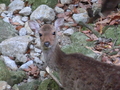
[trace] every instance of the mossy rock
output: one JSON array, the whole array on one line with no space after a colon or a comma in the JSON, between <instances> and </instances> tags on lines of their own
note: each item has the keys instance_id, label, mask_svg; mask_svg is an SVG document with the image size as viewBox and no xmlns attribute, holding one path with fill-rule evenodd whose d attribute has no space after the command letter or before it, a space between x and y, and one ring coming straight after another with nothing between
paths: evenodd
<instances>
[{"instance_id":1,"label":"mossy rock","mask_svg":"<svg viewBox=\"0 0 120 90\"><path fill-rule=\"evenodd\" d=\"M18 86L19 90L37 90L38 86L40 85L40 81L36 80L34 80L34 81L26 83L22 84L24 85ZM42 90L42 89L41 88L41 90Z\"/></svg>"},{"instance_id":2,"label":"mossy rock","mask_svg":"<svg viewBox=\"0 0 120 90\"><path fill-rule=\"evenodd\" d=\"M34 10L39 6L43 4L47 5L52 8L56 7L55 6L58 2L58 0L26 0L24 1L29 1L29 3L33 3L33 7L32 5L33 10Z\"/></svg>"},{"instance_id":3,"label":"mossy rock","mask_svg":"<svg viewBox=\"0 0 120 90\"><path fill-rule=\"evenodd\" d=\"M63 46L62 49L64 52L69 54L70 53L81 53L88 56L95 58L96 54L91 50L85 47L89 46L88 47L94 46L92 45L95 43L91 42L89 42L85 40L89 38L84 34L80 32L77 32L75 33L71 36L71 41L73 42L69 45Z\"/></svg>"},{"instance_id":4,"label":"mossy rock","mask_svg":"<svg viewBox=\"0 0 120 90\"><path fill-rule=\"evenodd\" d=\"M21 71L10 71L11 77L9 81L7 82L12 86L15 84L17 84L21 82L21 80L22 82L24 78L25 79L27 77L25 72L20 70Z\"/></svg>"},{"instance_id":5,"label":"mossy rock","mask_svg":"<svg viewBox=\"0 0 120 90\"><path fill-rule=\"evenodd\" d=\"M0 20L0 42L1 42L6 39L16 36L17 36L17 32L14 27L10 24L5 22L1 19Z\"/></svg>"},{"instance_id":6,"label":"mossy rock","mask_svg":"<svg viewBox=\"0 0 120 90\"><path fill-rule=\"evenodd\" d=\"M4 62L0 59L0 81L8 81L10 79L10 75L11 76L9 71Z\"/></svg>"},{"instance_id":7,"label":"mossy rock","mask_svg":"<svg viewBox=\"0 0 120 90\"><path fill-rule=\"evenodd\" d=\"M39 90L63 90L63 89L59 87L57 83L52 79L47 79L43 81L40 85L38 89Z\"/></svg>"},{"instance_id":8,"label":"mossy rock","mask_svg":"<svg viewBox=\"0 0 120 90\"><path fill-rule=\"evenodd\" d=\"M108 38L108 39L111 38L113 40L113 42L116 41L116 45L120 45L120 25L118 27L115 27L115 26L109 26L109 28L107 30L105 30L104 34L102 34L102 36ZM116 40L117 40L117 41Z\"/></svg>"}]
</instances>

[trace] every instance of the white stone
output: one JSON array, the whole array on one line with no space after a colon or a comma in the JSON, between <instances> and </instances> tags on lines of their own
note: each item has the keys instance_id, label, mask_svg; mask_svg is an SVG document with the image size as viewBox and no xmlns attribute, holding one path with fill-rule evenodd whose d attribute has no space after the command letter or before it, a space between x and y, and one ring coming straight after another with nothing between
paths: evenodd
<instances>
[{"instance_id":1,"label":"white stone","mask_svg":"<svg viewBox=\"0 0 120 90\"><path fill-rule=\"evenodd\" d=\"M25 28L27 32L27 35L34 35L34 33L30 28L28 24L28 20L25 24Z\"/></svg>"},{"instance_id":2,"label":"white stone","mask_svg":"<svg viewBox=\"0 0 120 90\"><path fill-rule=\"evenodd\" d=\"M98 1L99 0L91 0L92 3L94 3Z\"/></svg>"},{"instance_id":3,"label":"white stone","mask_svg":"<svg viewBox=\"0 0 120 90\"><path fill-rule=\"evenodd\" d=\"M24 16L24 18L23 16L21 20L24 22L28 21L28 17L26 16Z\"/></svg>"},{"instance_id":4,"label":"white stone","mask_svg":"<svg viewBox=\"0 0 120 90\"><path fill-rule=\"evenodd\" d=\"M73 14L72 18L77 22L75 23L79 23L80 21L86 23L88 20L88 14L86 13L80 13L78 14Z\"/></svg>"},{"instance_id":5,"label":"white stone","mask_svg":"<svg viewBox=\"0 0 120 90\"><path fill-rule=\"evenodd\" d=\"M23 23L21 19L22 19L22 16L18 15L16 16L12 19L12 22L16 23L16 22L20 24L20 25L24 25L24 21Z\"/></svg>"},{"instance_id":6,"label":"white stone","mask_svg":"<svg viewBox=\"0 0 120 90\"><path fill-rule=\"evenodd\" d=\"M62 33L69 36L73 34L74 32L75 31L71 28L70 28L66 30Z\"/></svg>"},{"instance_id":7,"label":"white stone","mask_svg":"<svg viewBox=\"0 0 120 90\"><path fill-rule=\"evenodd\" d=\"M6 10L6 5L4 4L0 4L0 13L1 13Z\"/></svg>"},{"instance_id":8,"label":"white stone","mask_svg":"<svg viewBox=\"0 0 120 90\"><path fill-rule=\"evenodd\" d=\"M29 7L24 7L19 13L19 14L26 15L30 15L32 9Z\"/></svg>"},{"instance_id":9,"label":"white stone","mask_svg":"<svg viewBox=\"0 0 120 90\"><path fill-rule=\"evenodd\" d=\"M19 69L18 68L15 62L16 61L11 60L10 58L6 56L2 56L4 63L5 61L6 67L7 65L10 69L15 70Z\"/></svg>"},{"instance_id":10,"label":"white stone","mask_svg":"<svg viewBox=\"0 0 120 90\"><path fill-rule=\"evenodd\" d=\"M26 63L25 63L18 68L22 69L28 69L31 64L32 66L33 62L31 59L30 61L29 61Z\"/></svg>"},{"instance_id":11,"label":"white stone","mask_svg":"<svg viewBox=\"0 0 120 90\"><path fill-rule=\"evenodd\" d=\"M20 62L25 63L28 59L26 55L21 54L17 54L16 57L15 61L18 62Z\"/></svg>"},{"instance_id":12,"label":"white stone","mask_svg":"<svg viewBox=\"0 0 120 90\"><path fill-rule=\"evenodd\" d=\"M4 17L3 20L5 22L10 23L9 19L11 18L8 17Z\"/></svg>"},{"instance_id":13,"label":"white stone","mask_svg":"<svg viewBox=\"0 0 120 90\"><path fill-rule=\"evenodd\" d=\"M43 51L41 49L35 48L34 49L36 53L41 53Z\"/></svg>"},{"instance_id":14,"label":"white stone","mask_svg":"<svg viewBox=\"0 0 120 90\"><path fill-rule=\"evenodd\" d=\"M45 22L49 21L47 22L52 21L55 19L55 14L54 10L46 5L41 5L35 10L34 10L30 17L31 20L40 19L42 21L47 21Z\"/></svg>"},{"instance_id":15,"label":"white stone","mask_svg":"<svg viewBox=\"0 0 120 90\"><path fill-rule=\"evenodd\" d=\"M72 1L73 0L60 0L62 4L70 4Z\"/></svg>"},{"instance_id":16,"label":"white stone","mask_svg":"<svg viewBox=\"0 0 120 90\"><path fill-rule=\"evenodd\" d=\"M21 28L19 31L19 36L24 36L28 33L27 32L25 28Z\"/></svg>"},{"instance_id":17,"label":"white stone","mask_svg":"<svg viewBox=\"0 0 120 90\"><path fill-rule=\"evenodd\" d=\"M0 43L0 53L4 54L3 55L15 57L17 54L24 54L26 51L28 47L28 45L33 39L31 36L27 35L23 36L18 36L10 38L5 40Z\"/></svg>"},{"instance_id":18,"label":"white stone","mask_svg":"<svg viewBox=\"0 0 120 90\"><path fill-rule=\"evenodd\" d=\"M63 9L58 7L57 5L55 8L55 11L58 13L64 13L64 10Z\"/></svg>"},{"instance_id":19,"label":"white stone","mask_svg":"<svg viewBox=\"0 0 120 90\"><path fill-rule=\"evenodd\" d=\"M8 82L4 81L0 81L0 90L8 90L9 89L10 90L11 88L11 86L6 83Z\"/></svg>"},{"instance_id":20,"label":"white stone","mask_svg":"<svg viewBox=\"0 0 120 90\"><path fill-rule=\"evenodd\" d=\"M37 64L43 64L43 63L38 57L34 57L34 62Z\"/></svg>"},{"instance_id":21,"label":"white stone","mask_svg":"<svg viewBox=\"0 0 120 90\"><path fill-rule=\"evenodd\" d=\"M20 9L24 8L24 2L21 0L15 0L11 2L8 7L8 11L9 11L13 12L17 10L22 10Z\"/></svg>"},{"instance_id":22,"label":"white stone","mask_svg":"<svg viewBox=\"0 0 120 90\"><path fill-rule=\"evenodd\" d=\"M1 13L2 18L3 17L7 17L12 18L13 17L13 13L9 11L5 11Z\"/></svg>"}]
</instances>

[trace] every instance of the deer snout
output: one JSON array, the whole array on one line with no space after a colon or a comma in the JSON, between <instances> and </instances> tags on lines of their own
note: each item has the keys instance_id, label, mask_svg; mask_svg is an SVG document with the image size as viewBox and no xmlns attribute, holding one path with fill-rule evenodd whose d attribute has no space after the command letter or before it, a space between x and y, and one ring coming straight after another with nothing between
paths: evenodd
<instances>
[{"instance_id":1,"label":"deer snout","mask_svg":"<svg viewBox=\"0 0 120 90\"><path fill-rule=\"evenodd\" d=\"M50 46L50 42L48 41L47 40L44 44L45 47L49 47Z\"/></svg>"}]
</instances>

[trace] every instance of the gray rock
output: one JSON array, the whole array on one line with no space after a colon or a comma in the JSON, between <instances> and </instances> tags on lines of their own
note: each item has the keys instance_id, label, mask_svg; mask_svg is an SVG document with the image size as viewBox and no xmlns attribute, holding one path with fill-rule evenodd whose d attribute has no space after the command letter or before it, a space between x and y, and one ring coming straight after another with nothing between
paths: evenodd
<instances>
[{"instance_id":1,"label":"gray rock","mask_svg":"<svg viewBox=\"0 0 120 90\"><path fill-rule=\"evenodd\" d=\"M8 11L9 11L13 12L17 10L21 10L24 6L24 2L21 0L15 0L11 2L8 7Z\"/></svg>"},{"instance_id":2,"label":"gray rock","mask_svg":"<svg viewBox=\"0 0 120 90\"><path fill-rule=\"evenodd\" d=\"M60 0L62 4L70 4L72 1L73 0Z\"/></svg>"},{"instance_id":3,"label":"gray rock","mask_svg":"<svg viewBox=\"0 0 120 90\"><path fill-rule=\"evenodd\" d=\"M44 63L37 57L34 57L34 62L41 65L42 64Z\"/></svg>"},{"instance_id":4,"label":"gray rock","mask_svg":"<svg viewBox=\"0 0 120 90\"><path fill-rule=\"evenodd\" d=\"M0 59L0 81L7 81L10 79L10 75L11 76L9 71L7 67L4 62L4 61L1 60L1 57Z\"/></svg>"},{"instance_id":5,"label":"gray rock","mask_svg":"<svg viewBox=\"0 0 120 90\"><path fill-rule=\"evenodd\" d=\"M88 20L88 14L86 13L80 13L78 14L73 14L72 18L74 19L76 23L79 23L80 21L86 23Z\"/></svg>"},{"instance_id":6,"label":"gray rock","mask_svg":"<svg viewBox=\"0 0 120 90\"><path fill-rule=\"evenodd\" d=\"M28 21L28 17L26 16L24 16L24 18L23 16L21 20L24 22Z\"/></svg>"},{"instance_id":7,"label":"gray rock","mask_svg":"<svg viewBox=\"0 0 120 90\"><path fill-rule=\"evenodd\" d=\"M27 35L23 36L19 36L8 39L5 40L0 43L0 53L2 53L4 55L9 56L16 57L17 54L24 54L26 51L28 47L28 45L33 39L31 36Z\"/></svg>"},{"instance_id":8,"label":"gray rock","mask_svg":"<svg viewBox=\"0 0 120 90\"><path fill-rule=\"evenodd\" d=\"M20 19L22 19L22 16L18 15L12 18L12 22L16 22L20 24L20 25L24 25L24 22Z\"/></svg>"},{"instance_id":9,"label":"gray rock","mask_svg":"<svg viewBox=\"0 0 120 90\"><path fill-rule=\"evenodd\" d=\"M10 38L18 35L17 34L16 32L18 31L15 30L13 26L8 23L7 23L0 19L0 42L8 38Z\"/></svg>"},{"instance_id":10,"label":"gray rock","mask_svg":"<svg viewBox=\"0 0 120 90\"><path fill-rule=\"evenodd\" d=\"M10 20L9 22L10 18L8 17L4 17L3 20L5 22L10 23Z\"/></svg>"},{"instance_id":11,"label":"gray rock","mask_svg":"<svg viewBox=\"0 0 120 90\"><path fill-rule=\"evenodd\" d=\"M34 33L30 28L28 24L28 22L25 23L25 28L27 32L27 35L34 35Z\"/></svg>"},{"instance_id":12,"label":"gray rock","mask_svg":"<svg viewBox=\"0 0 120 90\"><path fill-rule=\"evenodd\" d=\"M25 28L21 28L19 31L19 36L24 36L28 33L27 32Z\"/></svg>"},{"instance_id":13,"label":"gray rock","mask_svg":"<svg viewBox=\"0 0 120 90\"><path fill-rule=\"evenodd\" d=\"M57 5L55 8L55 11L58 13L64 13L64 10L63 9L58 7Z\"/></svg>"},{"instance_id":14,"label":"gray rock","mask_svg":"<svg viewBox=\"0 0 120 90\"><path fill-rule=\"evenodd\" d=\"M41 53L43 51L41 49L35 48L34 47L34 51L37 53Z\"/></svg>"},{"instance_id":15,"label":"gray rock","mask_svg":"<svg viewBox=\"0 0 120 90\"><path fill-rule=\"evenodd\" d=\"M54 20L55 18L55 14L54 10L46 5L41 5L35 10L34 10L30 17L31 20L40 19L42 21L50 22Z\"/></svg>"},{"instance_id":16,"label":"gray rock","mask_svg":"<svg viewBox=\"0 0 120 90\"><path fill-rule=\"evenodd\" d=\"M6 5L4 4L0 4L0 13L1 13L6 10Z\"/></svg>"},{"instance_id":17,"label":"gray rock","mask_svg":"<svg viewBox=\"0 0 120 90\"><path fill-rule=\"evenodd\" d=\"M4 81L0 81L0 90L10 90L11 88L11 86L6 83L8 82Z\"/></svg>"},{"instance_id":18,"label":"gray rock","mask_svg":"<svg viewBox=\"0 0 120 90\"><path fill-rule=\"evenodd\" d=\"M33 64L33 61L31 60L29 61L26 63L25 63L18 68L22 69L28 69L29 66Z\"/></svg>"},{"instance_id":19,"label":"gray rock","mask_svg":"<svg viewBox=\"0 0 120 90\"><path fill-rule=\"evenodd\" d=\"M18 86L19 88L19 90L38 90L37 87L38 89L38 85L40 85L40 81L38 80L33 80L35 81L28 82ZM45 89L40 89L43 90ZM56 90L57 90L57 89L56 88Z\"/></svg>"},{"instance_id":20,"label":"gray rock","mask_svg":"<svg viewBox=\"0 0 120 90\"><path fill-rule=\"evenodd\" d=\"M74 32L75 31L71 28L70 28L66 30L62 33L69 36L73 34Z\"/></svg>"},{"instance_id":21,"label":"gray rock","mask_svg":"<svg viewBox=\"0 0 120 90\"><path fill-rule=\"evenodd\" d=\"M23 15L27 16L25 15L30 15L31 11L32 11L31 7L25 7L18 13Z\"/></svg>"},{"instance_id":22,"label":"gray rock","mask_svg":"<svg viewBox=\"0 0 120 90\"><path fill-rule=\"evenodd\" d=\"M6 56L2 56L4 63L5 61L6 66L10 67L9 68L13 70L17 70L18 68L15 62L16 61L14 61L8 57Z\"/></svg>"},{"instance_id":23,"label":"gray rock","mask_svg":"<svg viewBox=\"0 0 120 90\"><path fill-rule=\"evenodd\" d=\"M13 17L13 13L9 11L3 11L1 14L2 17L7 17L12 18Z\"/></svg>"},{"instance_id":24,"label":"gray rock","mask_svg":"<svg viewBox=\"0 0 120 90\"><path fill-rule=\"evenodd\" d=\"M95 58L96 56L96 54L91 50L85 47L88 46L89 47L93 45L93 42L88 42L85 40L89 38L88 37L82 33L81 32L77 32L73 34L72 34L70 38L71 38L72 43L68 45L62 47L62 50L67 53L81 53L90 57L91 57Z\"/></svg>"},{"instance_id":25,"label":"gray rock","mask_svg":"<svg viewBox=\"0 0 120 90\"><path fill-rule=\"evenodd\" d=\"M15 61L18 63L18 62L22 63L25 63L28 59L26 53L25 55L21 54L17 54L16 57Z\"/></svg>"},{"instance_id":26,"label":"gray rock","mask_svg":"<svg viewBox=\"0 0 120 90\"><path fill-rule=\"evenodd\" d=\"M99 0L91 0L92 3L94 3L98 1Z\"/></svg>"}]
</instances>

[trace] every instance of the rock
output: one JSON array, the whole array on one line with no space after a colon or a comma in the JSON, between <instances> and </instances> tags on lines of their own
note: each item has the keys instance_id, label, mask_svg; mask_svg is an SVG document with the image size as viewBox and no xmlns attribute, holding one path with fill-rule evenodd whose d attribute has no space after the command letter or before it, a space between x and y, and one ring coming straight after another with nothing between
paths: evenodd
<instances>
[{"instance_id":1,"label":"rock","mask_svg":"<svg viewBox=\"0 0 120 90\"><path fill-rule=\"evenodd\" d=\"M3 4L0 4L0 14L4 11L6 10L6 6L3 2Z\"/></svg>"},{"instance_id":2,"label":"rock","mask_svg":"<svg viewBox=\"0 0 120 90\"><path fill-rule=\"evenodd\" d=\"M27 32L27 35L34 35L34 33L30 28L28 24L28 22L25 23L25 28Z\"/></svg>"},{"instance_id":3,"label":"rock","mask_svg":"<svg viewBox=\"0 0 120 90\"><path fill-rule=\"evenodd\" d=\"M36 53L41 53L43 51L41 49L35 48L34 49Z\"/></svg>"},{"instance_id":4,"label":"rock","mask_svg":"<svg viewBox=\"0 0 120 90\"><path fill-rule=\"evenodd\" d=\"M26 51L28 47L28 45L33 39L31 36L27 35L23 36L18 36L8 39L5 40L0 43L0 53L2 53L2 54L7 56L16 57L16 55L20 54L24 54Z\"/></svg>"},{"instance_id":5,"label":"rock","mask_svg":"<svg viewBox=\"0 0 120 90\"><path fill-rule=\"evenodd\" d=\"M30 14L32 10L30 7L25 7L18 13L24 15L26 15L24 16L30 15Z\"/></svg>"},{"instance_id":6,"label":"rock","mask_svg":"<svg viewBox=\"0 0 120 90\"><path fill-rule=\"evenodd\" d=\"M62 33L69 36L73 34L74 32L75 31L71 28L70 28L66 30Z\"/></svg>"},{"instance_id":7,"label":"rock","mask_svg":"<svg viewBox=\"0 0 120 90\"><path fill-rule=\"evenodd\" d=\"M1 16L3 17L7 17L12 18L13 17L13 13L9 11L5 11L3 12L2 12Z\"/></svg>"},{"instance_id":8,"label":"rock","mask_svg":"<svg viewBox=\"0 0 120 90\"><path fill-rule=\"evenodd\" d=\"M12 18L12 22L16 23L16 22L20 24L20 25L24 25L24 22L20 19L22 19L22 16L18 15Z\"/></svg>"},{"instance_id":9,"label":"rock","mask_svg":"<svg viewBox=\"0 0 120 90\"><path fill-rule=\"evenodd\" d=\"M27 78L27 76L25 72L20 70L16 70L18 71L12 71L10 72L11 76L10 80L9 80L8 84L12 86L21 82L25 79Z\"/></svg>"},{"instance_id":10,"label":"rock","mask_svg":"<svg viewBox=\"0 0 120 90\"><path fill-rule=\"evenodd\" d=\"M23 63L27 62L28 59L26 53L25 55L21 54L17 54L16 57L15 61L17 62L15 63Z\"/></svg>"},{"instance_id":11,"label":"rock","mask_svg":"<svg viewBox=\"0 0 120 90\"><path fill-rule=\"evenodd\" d=\"M28 21L28 17L26 16L25 16L20 19L24 22Z\"/></svg>"},{"instance_id":12,"label":"rock","mask_svg":"<svg viewBox=\"0 0 120 90\"><path fill-rule=\"evenodd\" d=\"M39 5L43 5L44 4L49 6L50 7L54 8L58 2L58 0L27 0L30 2L28 3L33 3L32 8L34 11Z\"/></svg>"},{"instance_id":13,"label":"rock","mask_svg":"<svg viewBox=\"0 0 120 90\"><path fill-rule=\"evenodd\" d=\"M54 20L55 18L55 14L54 10L46 5L41 5L35 10L34 10L30 17L31 20L40 19L40 20L46 22L44 21L49 22L50 22Z\"/></svg>"},{"instance_id":14,"label":"rock","mask_svg":"<svg viewBox=\"0 0 120 90\"><path fill-rule=\"evenodd\" d=\"M64 13L64 10L63 9L58 7L57 5L55 8L55 11L58 13Z\"/></svg>"},{"instance_id":15,"label":"rock","mask_svg":"<svg viewBox=\"0 0 120 90\"><path fill-rule=\"evenodd\" d=\"M107 28L104 32L103 30L104 34L103 32L102 36L107 38L109 39L112 39L113 41L113 43L114 41L116 45L120 45L120 25L118 25L116 30L115 27L109 26L109 28Z\"/></svg>"},{"instance_id":16,"label":"rock","mask_svg":"<svg viewBox=\"0 0 120 90\"><path fill-rule=\"evenodd\" d=\"M8 23L7 23L0 19L0 42L8 38L10 38L16 36L17 36L16 30L15 30L13 26Z\"/></svg>"},{"instance_id":17,"label":"rock","mask_svg":"<svg viewBox=\"0 0 120 90\"><path fill-rule=\"evenodd\" d=\"M5 22L10 23L10 20L9 22L10 18L8 17L4 17L3 20Z\"/></svg>"},{"instance_id":18,"label":"rock","mask_svg":"<svg viewBox=\"0 0 120 90\"><path fill-rule=\"evenodd\" d=\"M33 61L31 60L29 61L26 63L25 63L18 68L22 69L28 69L29 66L33 64Z\"/></svg>"},{"instance_id":19,"label":"rock","mask_svg":"<svg viewBox=\"0 0 120 90\"><path fill-rule=\"evenodd\" d=\"M94 3L98 1L99 0L91 0L92 3Z\"/></svg>"},{"instance_id":20,"label":"rock","mask_svg":"<svg viewBox=\"0 0 120 90\"><path fill-rule=\"evenodd\" d=\"M34 57L34 62L41 65L42 64L44 63L37 57Z\"/></svg>"},{"instance_id":21,"label":"rock","mask_svg":"<svg viewBox=\"0 0 120 90\"><path fill-rule=\"evenodd\" d=\"M72 1L73 0L60 0L62 4L70 4Z\"/></svg>"},{"instance_id":22,"label":"rock","mask_svg":"<svg viewBox=\"0 0 120 90\"><path fill-rule=\"evenodd\" d=\"M23 9L24 5L24 2L21 0L15 0L11 2L8 7L8 11L14 12L14 11Z\"/></svg>"},{"instance_id":23,"label":"rock","mask_svg":"<svg viewBox=\"0 0 120 90\"><path fill-rule=\"evenodd\" d=\"M8 81L9 80L11 76L9 71L5 64L0 57L0 81Z\"/></svg>"},{"instance_id":24,"label":"rock","mask_svg":"<svg viewBox=\"0 0 120 90\"><path fill-rule=\"evenodd\" d=\"M40 77L42 81L45 79L46 72L44 71L40 71Z\"/></svg>"},{"instance_id":25,"label":"rock","mask_svg":"<svg viewBox=\"0 0 120 90\"><path fill-rule=\"evenodd\" d=\"M18 68L15 62L16 61L14 61L8 57L6 56L2 56L4 63L5 61L6 66L10 67L9 68L13 70L17 70Z\"/></svg>"},{"instance_id":26,"label":"rock","mask_svg":"<svg viewBox=\"0 0 120 90\"><path fill-rule=\"evenodd\" d=\"M4 81L0 81L0 90L10 90L11 88L11 86L6 83L8 82Z\"/></svg>"},{"instance_id":27,"label":"rock","mask_svg":"<svg viewBox=\"0 0 120 90\"><path fill-rule=\"evenodd\" d=\"M25 28L21 28L19 31L19 36L24 36L28 33L27 32Z\"/></svg>"},{"instance_id":28,"label":"rock","mask_svg":"<svg viewBox=\"0 0 120 90\"><path fill-rule=\"evenodd\" d=\"M39 86L38 90L64 90L60 88L56 82L52 79L47 79L43 81Z\"/></svg>"},{"instance_id":29,"label":"rock","mask_svg":"<svg viewBox=\"0 0 120 90\"><path fill-rule=\"evenodd\" d=\"M86 13L80 13L78 14L73 14L72 18L74 19L76 23L79 23L80 21L86 23L88 20L88 14Z\"/></svg>"},{"instance_id":30,"label":"rock","mask_svg":"<svg viewBox=\"0 0 120 90\"><path fill-rule=\"evenodd\" d=\"M19 90L37 90L38 87L40 83L41 82L37 80L33 80L35 81L25 83L21 85L18 86ZM45 89L40 89L43 90Z\"/></svg>"},{"instance_id":31,"label":"rock","mask_svg":"<svg viewBox=\"0 0 120 90\"><path fill-rule=\"evenodd\" d=\"M89 38L88 37L82 33L81 32L77 32L73 34L72 34L70 38L71 38L72 43L69 45L63 46L62 49L65 53L81 53L87 56L95 58L96 57L96 53L95 53L91 50L85 47L88 46L90 46L88 47L92 46L93 42L88 42L85 40Z\"/></svg>"}]
</instances>

